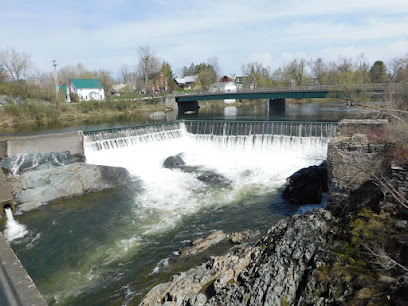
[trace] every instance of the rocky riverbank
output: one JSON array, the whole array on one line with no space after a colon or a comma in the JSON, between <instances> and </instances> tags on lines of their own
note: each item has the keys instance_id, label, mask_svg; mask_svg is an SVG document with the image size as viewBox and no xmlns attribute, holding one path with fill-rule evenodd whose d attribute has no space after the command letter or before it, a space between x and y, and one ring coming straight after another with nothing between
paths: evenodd
<instances>
[{"instance_id":1,"label":"rocky riverbank","mask_svg":"<svg viewBox=\"0 0 408 306\"><path fill-rule=\"evenodd\" d=\"M119 186L129 186L132 182L129 172L124 168L103 166L86 164L84 155L79 154L71 155L67 152L63 153L50 153L24 154L3 159L0 163L1 168L6 175L6 180L14 199L17 211L24 212L32 210L49 203L58 199L68 198Z\"/></svg>"}]
</instances>

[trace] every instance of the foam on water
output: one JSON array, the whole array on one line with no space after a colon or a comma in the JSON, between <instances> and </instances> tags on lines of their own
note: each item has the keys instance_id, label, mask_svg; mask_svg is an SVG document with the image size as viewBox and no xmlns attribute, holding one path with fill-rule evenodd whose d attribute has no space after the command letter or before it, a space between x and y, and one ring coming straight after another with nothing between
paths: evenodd
<instances>
[{"instance_id":1,"label":"foam on water","mask_svg":"<svg viewBox=\"0 0 408 306\"><path fill-rule=\"evenodd\" d=\"M142 183L142 192L135 194L133 209L136 216L146 221L141 224L144 235L154 234L176 226L184 215L191 215L208 206L221 206L239 202L250 202L251 196L271 192L284 184L287 177L300 168L318 164L326 158L329 137L319 137L313 136L305 137L285 135L258 134L238 135L194 134L188 132L184 124L174 125L167 129L150 127L149 134L132 131L119 131L109 134L99 134L85 137L85 150L88 163L113 166L124 167ZM164 160L168 157L182 152L187 165L199 169L195 172L189 172L178 169L167 169L162 166ZM231 183L227 186L213 187L197 179L199 172L211 171L223 176ZM303 134L297 127L292 129L298 134ZM206 125L204 129L215 131ZM245 126L243 130L253 130Z\"/></svg>"},{"instance_id":2,"label":"foam on water","mask_svg":"<svg viewBox=\"0 0 408 306\"><path fill-rule=\"evenodd\" d=\"M7 241L10 242L17 239L21 238L28 234L28 231L25 225L21 224L17 221L15 220L13 216L12 211L10 208L6 208L5 211L7 218L6 228L4 232L4 235Z\"/></svg>"},{"instance_id":3,"label":"foam on water","mask_svg":"<svg viewBox=\"0 0 408 306\"><path fill-rule=\"evenodd\" d=\"M205 123L201 126L194 126L181 123L172 123L163 125L119 130L96 132L85 135L85 153L88 163L111 166L126 167L140 187L134 193L131 205L131 214L122 217L117 236L114 232L104 244L88 253L78 264L75 269L63 270L49 277L53 279L51 288L47 289L52 294L54 301L67 304L75 297L104 280L109 273L111 266L129 260L154 237L181 225L183 218L197 214L208 208L220 209L229 205L249 205L256 204L259 197L275 197L277 189L283 186L287 177L303 167L319 164L326 157L329 138L322 134L315 136L308 129L307 136L291 136L291 132L296 131L295 135L303 135L305 131L288 125L274 126L274 133L268 134L273 128L269 125L260 125L256 127L246 124L233 126L228 133L225 125L213 125ZM163 163L166 158L183 152L185 162L191 171L163 168ZM215 173L226 180L226 184L214 185L198 180L197 177L203 173ZM169 261L166 257L158 263L151 273L157 273L168 267Z\"/></svg>"}]
</instances>

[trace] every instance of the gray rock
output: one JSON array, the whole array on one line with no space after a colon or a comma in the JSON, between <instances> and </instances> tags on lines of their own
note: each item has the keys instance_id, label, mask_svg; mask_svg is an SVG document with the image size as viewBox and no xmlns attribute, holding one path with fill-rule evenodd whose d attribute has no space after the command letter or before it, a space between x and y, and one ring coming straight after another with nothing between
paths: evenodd
<instances>
[{"instance_id":1,"label":"gray rock","mask_svg":"<svg viewBox=\"0 0 408 306\"><path fill-rule=\"evenodd\" d=\"M18 210L23 211L28 211L58 199L79 196L89 192L99 191L105 189L123 185L128 185L131 181L130 175L125 168L121 168L93 165L82 163L76 163L51 169L47 169L28 172L14 178L11 182L11 188Z\"/></svg>"},{"instance_id":2,"label":"gray rock","mask_svg":"<svg viewBox=\"0 0 408 306\"><path fill-rule=\"evenodd\" d=\"M282 197L291 201L297 204L320 204L322 199L322 193L328 191L327 172L327 163L323 163L319 166L312 166L305 168L301 169L290 176L287 180L286 188L282 194Z\"/></svg>"},{"instance_id":3,"label":"gray rock","mask_svg":"<svg viewBox=\"0 0 408 306\"><path fill-rule=\"evenodd\" d=\"M284 219L274 226L254 245L244 243L236 246L223 256L212 257L208 262L175 276L167 283L158 285L149 291L140 305L160 305L164 303L175 303L170 305L202 305L197 301L204 301L204 297L198 297L205 292L205 296L208 300L205 305L270 305L291 304L298 300L310 304L321 305L325 303L319 295L319 284L315 281L314 274L321 263L326 251L326 247L331 228L327 225L332 219L331 213L323 209L319 209L300 215L295 215L289 220ZM339 300L345 295L342 293Z\"/></svg>"},{"instance_id":4,"label":"gray rock","mask_svg":"<svg viewBox=\"0 0 408 306\"><path fill-rule=\"evenodd\" d=\"M163 163L163 167L171 169L178 168L181 166L185 165L185 162L183 158L184 153L179 153L179 154L167 157L164 161Z\"/></svg>"},{"instance_id":5,"label":"gray rock","mask_svg":"<svg viewBox=\"0 0 408 306\"><path fill-rule=\"evenodd\" d=\"M254 252L250 264L240 274L238 278L239 284L228 284L223 288L217 289L216 295L209 300L208 305L272 305L291 304L300 299L303 289L312 278L311 270L325 251L329 229L326 222L332 218L330 213L322 209L320 209L301 215L295 215L289 220L282 220L265 234L257 244L259 252ZM320 298L317 294L315 299L309 304L314 304ZM306 301L311 302L308 296Z\"/></svg>"},{"instance_id":6,"label":"gray rock","mask_svg":"<svg viewBox=\"0 0 408 306\"><path fill-rule=\"evenodd\" d=\"M240 232L237 232L227 235L227 239L231 241L232 243L236 244L240 244L254 237L259 235L261 233L258 231L253 231L248 229Z\"/></svg>"},{"instance_id":7,"label":"gray rock","mask_svg":"<svg viewBox=\"0 0 408 306\"><path fill-rule=\"evenodd\" d=\"M204 251L210 247L216 244L217 244L226 238L226 234L221 230L220 230L211 234L207 237L203 238L199 238L194 241L192 247L187 248L181 251L181 256L193 256Z\"/></svg>"},{"instance_id":8,"label":"gray rock","mask_svg":"<svg viewBox=\"0 0 408 306\"><path fill-rule=\"evenodd\" d=\"M209 261L199 266L173 276L169 282L157 285L150 290L139 305L162 305L166 303L170 305L200 305L207 296L203 294L202 290L208 293L208 288L214 288L223 287L230 282L236 282L239 274L248 264L251 258L251 248L242 245L232 248L228 253L223 256L212 257Z\"/></svg>"},{"instance_id":9,"label":"gray rock","mask_svg":"<svg viewBox=\"0 0 408 306\"><path fill-rule=\"evenodd\" d=\"M226 178L223 176L219 174L207 171L206 172L198 176L197 177L198 180L202 181L211 185L226 185L230 184L230 181Z\"/></svg>"}]
</instances>

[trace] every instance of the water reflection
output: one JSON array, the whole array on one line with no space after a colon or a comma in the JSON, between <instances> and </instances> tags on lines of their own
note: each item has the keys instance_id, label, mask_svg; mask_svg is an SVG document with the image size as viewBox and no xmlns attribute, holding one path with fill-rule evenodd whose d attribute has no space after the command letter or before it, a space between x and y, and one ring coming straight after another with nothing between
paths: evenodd
<instances>
[{"instance_id":1,"label":"water reflection","mask_svg":"<svg viewBox=\"0 0 408 306\"><path fill-rule=\"evenodd\" d=\"M238 110L236 106L228 106L224 107L224 118L230 120L236 119L238 112Z\"/></svg>"}]
</instances>

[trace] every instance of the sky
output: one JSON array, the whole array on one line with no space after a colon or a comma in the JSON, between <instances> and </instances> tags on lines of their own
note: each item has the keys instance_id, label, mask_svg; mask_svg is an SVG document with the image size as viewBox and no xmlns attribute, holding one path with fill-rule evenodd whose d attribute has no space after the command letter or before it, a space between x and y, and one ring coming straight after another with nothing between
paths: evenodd
<instances>
[{"instance_id":1,"label":"sky","mask_svg":"<svg viewBox=\"0 0 408 306\"><path fill-rule=\"evenodd\" d=\"M175 73L180 73L182 67L205 62L211 57L217 56L222 73L226 75L240 75L242 65L252 62L260 62L274 70L297 58L313 59L321 57L327 60L334 60L340 57L356 57L363 52L371 64L380 59L386 63L393 58L408 55L408 0L348 0L338 1L316 0L301 1L287 0L226 0L222 1L208 0L171 0L79 0L64 1L60 0L0 0L0 50L11 48L28 53L37 67L44 72L53 70L51 61L55 59L60 66L82 63L89 69L109 69L115 77L123 64L136 65L138 61L137 51L140 46L149 46L156 51L158 57L170 63Z\"/></svg>"}]
</instances>

